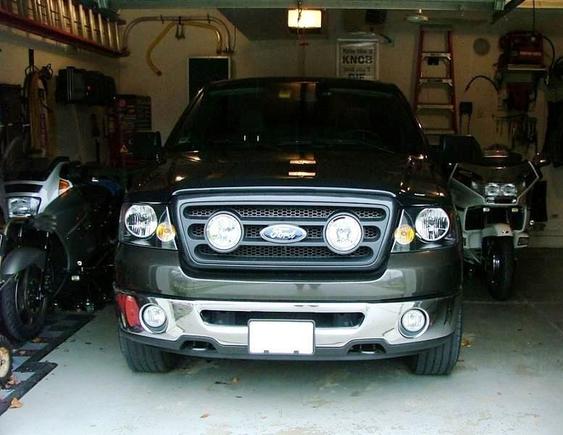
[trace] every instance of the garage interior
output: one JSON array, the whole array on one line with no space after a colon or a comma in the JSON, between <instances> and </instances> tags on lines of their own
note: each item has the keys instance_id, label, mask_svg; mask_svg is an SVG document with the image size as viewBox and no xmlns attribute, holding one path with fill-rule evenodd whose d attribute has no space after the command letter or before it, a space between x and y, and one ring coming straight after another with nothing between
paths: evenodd
<instances>
[{"instance_id":1,"label":"garage interior","mask_svg":"<svg viewBox=\"0 0 563 435\"><path fill-rule=\"evenodd\" d=\"M14 340L13 378L0 392L0 434L208 433L213 434L438 433L561 433L563 386L563 178L563 2L555 0L395 0L322 0L300 1L264 0L120 0L110 1L0 0L0 119L3 168L11 163L6 155L21 144L17 140L26 130L51 158L63 156L113 177L128 190L129 177L143 170L143 158L128 148L134 138L156 137L145 133L158 131L164 144L181 114L200 87L215 79L263 77L353 77L396 84L414 108L432 144L439 132L473 136L483 148L500 143L530 159L549 159L541 169L543 194L532 212L529 245L518 252L510 300L496 301L489 295L480 269L466 264L463 290L464 328L460 357L454 371L447 377L414 377L400 359L372 361L311 362L184 359L178 368L166 374L131 373L119 351L114 303L85 297L56 305L39 337L25 342ZM356 58L355 77L342 57L345 44L362 44L374 48L375 62L367 67ZM321 28L306 31L288 27L288 11L321 11ZM527 59L519 65L502 57L506 46L518 38L536 37L515 50ZM87 18L66 21L60 10L70 3ZM36 83L48 90L42 102L32 102L29 89ZM446 114L420 108L427 100L446 107ZM92 280L92 287L111 284L78 274L76 280ZM25 117L34 103L36 122ZM440 80L421 85L428 73ZM8 189L1 193L2 209L6 208ZM10 220L5 210L3 226Z\"/></svg>"}]
</instances>

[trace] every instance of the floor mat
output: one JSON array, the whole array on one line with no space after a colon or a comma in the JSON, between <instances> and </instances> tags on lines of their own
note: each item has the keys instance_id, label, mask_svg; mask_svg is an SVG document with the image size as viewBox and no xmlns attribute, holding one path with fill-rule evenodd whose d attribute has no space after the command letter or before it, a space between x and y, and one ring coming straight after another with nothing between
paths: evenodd
<instances>
[{"instance_id":1,"label":"floor mat","mask_svg":"<svg viewBox=\"0 0 563 435\"><path fill-rule=\"evenodd\" d=\"M58 365L54 363L40 361L49 353L90 321L95 316L85 313L76 313L61 312L50 315L45 327L37 338L17 346L14 351L13 371L15 383L6 389L0 389L0 415L8 409L13 399L19 399Z\"/></svg>"}]
</instances>

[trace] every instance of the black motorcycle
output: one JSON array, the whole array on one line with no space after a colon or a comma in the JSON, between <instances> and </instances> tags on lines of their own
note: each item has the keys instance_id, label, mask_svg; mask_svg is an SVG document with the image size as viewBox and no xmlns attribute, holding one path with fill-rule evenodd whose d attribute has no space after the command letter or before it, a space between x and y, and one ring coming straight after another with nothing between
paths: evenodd
<instances>
[{"instance_id":1,"label":"black motorcycle","mask_svg":"<svg viewBox=\"0 0 563 435\"><path fill-rule=\"evenodd\" d=\"M0 313L3 325L7 334L17 340L25 340L35 337L43 327L48 308L51 303L56 303L64 308L84 308L111 298L111 285L113 254L116 242L120 206L123 198L123 192L120 186L112 180L94 178L80 165L74 165L68 176L72 186L48 204L43 213L33 216L11 219L5 229L2 260L0 271L2 283L0 290Z\"/></svg>"}]
</instances>

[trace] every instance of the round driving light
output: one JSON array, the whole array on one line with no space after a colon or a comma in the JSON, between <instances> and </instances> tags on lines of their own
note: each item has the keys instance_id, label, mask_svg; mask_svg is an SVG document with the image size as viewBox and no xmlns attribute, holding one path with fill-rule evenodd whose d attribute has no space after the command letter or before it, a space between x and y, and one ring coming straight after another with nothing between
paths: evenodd
<instances>
[{"instance_id":1,"label":"round driving light","mask_svg":"<svg viewBox=\"0 0 563 435\"><path fill-rule=\"evenodd\" d=\"M517 189L515 185L511 183L507 184L502 185L501 190L502 194L505 196L517 196Z\"/></svg>"},{"instance_id":2,"label":"round driving light","mask_svg":"<svg viewBox=\"0 0 563 435\"><path fill-rule=\"evenodd\" d=\"M428 317L426 313L421 309L415 308L407 311L402 315L401 320L401 330L402 334L410 337L414 336L419 335L424 331L428 324Z\"/></svg>"},{"instance_id":3,"label":"round driving light","mask_svg":"<svg viewBox=\"0 0 563 435\"><path fill-rule=\"evenodd\" d=\"M484 190L485 196L490 197L495 197L500 195L501 191L499 184L495 183L489 183L485 186Z\"/></svg>"},{"instance_id":4,"label":"round driving light","mask_svg":"<svg viewBox=\"0 0 563 435\"><path fill-rule=\"evenodd\" d=\"M415 230L409 225L405 224L398 227L395 231L394 235L396 242L402 245L408 245L414 240L415 236Z\"/></svg>"},{"instance_id":5,"label":"round driving light","mask_svg":"<svg viewBox=\"0 0 563 435\"><path fill-rule=\"evenodd\" d=\"M141 317L144 328L154 333L162 332L166 329L167 319L166 313L160 306L153 304L147 304L141 308Z\"/></svg>"},{"instance_id":6,"label":"round driving light","mask_svg":"<svg viewBox=\"0 0 563 435\"><path fill-rule=\"evenodd\" d=\"M355 251L363 240L364 234L363 227L357 218L349 214L338 214L329 221L325 227L324 232L324 236L329 248L335 253L343 255L351 253Z\"/></svg>"},{"instance_id":7,"label":"round driving light","mask_svg":"<svg viewBox=\"0 0 563 435\"><path fill-rule=\"evenodd\" d=\"M219 212L210 218L205 227L205 233L206 239L212 249L218 252L225 253L235 250L242 239L243 235L243 227L239 219L233 214L225 212Z\"/></svg>"},{"instance_id":8,"label":"round driving light","mask_svg":"<svg viewBox=\"0 0 563 435\"><path fill-rule=\"evenodd\" d=\"M450 224L449 218L446 212L440 208L425 208L417 216L415 224L416 232L421 239L427 242L435 242L445 237L449 230Z\"/></svg>"},{"instance_id":9,"label":"round driving light","mask_svg":"<svg viewBox=\"0 0 563 435\"><path fill-rule=\"evenodd\" d=\"M156 213L150 205L136 204L128 208L125 214L124 222L129 233L138 238L147 238L153 235L158 225Z\"/></svg>"},{"instance_id":10,"label":"round driving light","mask_svg":"<svg viewBox=\"0 0 563 435\"><path fill-rule=\"evenodd\" d=\"M168 223L162 223L157 226L156 233L157 238L162 242L169 242L175 239L176 233L175 227L172 224Z\"/></svg>"}]
</instances>

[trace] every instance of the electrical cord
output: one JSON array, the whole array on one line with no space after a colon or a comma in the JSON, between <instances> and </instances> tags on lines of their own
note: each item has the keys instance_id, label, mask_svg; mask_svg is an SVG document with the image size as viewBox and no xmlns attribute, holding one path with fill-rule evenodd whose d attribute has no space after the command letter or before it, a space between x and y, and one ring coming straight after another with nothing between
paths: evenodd
<instances>
[{"instance_id":1,"label":"electrical cord","mask_svg":"<svg viewBox=\"0 0 563 435\"><path fill-rule=\"evenodd\" d=\"M542 35L542 38L548 42L551 48L552 54L551 64L549 69L552 70L555 64L556 58L556 52L554 44L552 40L548 37L544 35Z\"/></svg>"},{"instance_id":2,"label":"electrical cord","mask_svg":"<svg viewBox=\"0 0 563 435\"><path fill-rule=\"evenodd\" d=\"M477 75L472 78L468 83L465 88L466 93L467 92L475 81L479 79L482 79L488 81L494 88L497 93L499 92L499 88L497 84L490 78L486 76L482 75Z\"/></svg>"}]
</instances>

